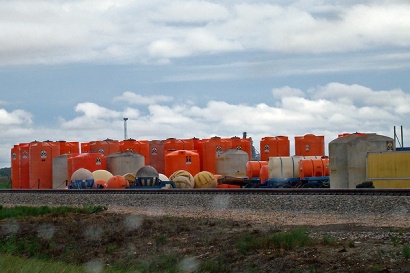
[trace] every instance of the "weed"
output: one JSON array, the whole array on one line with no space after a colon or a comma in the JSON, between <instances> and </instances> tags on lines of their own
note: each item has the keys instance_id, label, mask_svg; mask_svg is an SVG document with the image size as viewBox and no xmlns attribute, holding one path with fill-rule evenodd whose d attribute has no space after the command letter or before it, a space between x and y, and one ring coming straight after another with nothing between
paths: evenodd
<instances>
[{"instance_id":1,"label":"weed","mask_svg":"<svg viewBox=\"0 0 410 273\"><path fill-rule=\"evenodd\" d=\"M407 260L410 259L410 245L404 245L402 251L403 254L405 259Z\"/></svg>"},{"instance_id":2,"label":"weed","mask_svg":"<svg viewBox=\"0 0 410 273\"><path fill-rule=\"evenodd\" d=\"M348 244L348 247L351 248L355 248L355 244L353 240L350 240Z\"/></svg>"},{"instance_id":3,"label":"weed","mask_svg":"<svg viewBox=\"0 0 410 273\"><path fill-rule=\"evenodd\" d=\"M392 236L391 238L391 242L392 242L394 246L397 246L399 242L399 238L396 236Z\"/></svg>"},{"instance_id":4,"label":"weed","mask_svg":"<svg viewBox=\"0 0 410 273\"><path fill-rule=\"evenodd\" d=\"M166 244L167 240L168 239L166 235L159 235L161 236L157 236L155 239L155 242L156 246L161 246Z\"/></svg>"},{"instance_id":5,"label":"weed","mask_svg":"<svg viewBox=\"0 0 410 273\"><path fill-rule=\"evenodd\" d=\"M98 212L104 210L103 206L94 206L74 207L68 207L64 206L58 207L51 207L47 206L35 207L26 206L6 207L0 206L0 219L13 218L19 218L26 217L43 215L50 214L58 214L75 213L79 213L90 214Z\"/></svg>"},{"instance_id":6,"label":"weed","mask_svg":"<svg viewBox=\"0 0 410 273\"><path fill-rule=\"evenodd\" d=\"M335 243L335 239L329 236L325 235L324 237L323 235L322 241L323 245L330 246L334 245Z\"/></svg>"},{"instance_id":7,"label":"weed","mask_svg":"<svg viewBox=\"0 0 410 273\"><path fill-rule=\"evenodd\" d=\"M304 228L299 227L293 230L285 232L281 232L273 235L271 238L271 242L275 248L282 248L286 250L291 250L299 246L304 246L311 242L311 239Z\"/></svg>"}]
</instances>

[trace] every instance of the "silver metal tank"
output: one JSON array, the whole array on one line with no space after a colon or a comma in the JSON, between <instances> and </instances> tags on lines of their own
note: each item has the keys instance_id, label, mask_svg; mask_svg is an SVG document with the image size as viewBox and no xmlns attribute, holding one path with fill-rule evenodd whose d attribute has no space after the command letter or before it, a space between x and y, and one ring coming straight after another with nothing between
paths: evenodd
<instances>
[{"instance_id":1,"label":"silver metal tank","mask_svg":"<svg viewBox=\"0 0 410 273\"><path fill-rule=\"evenodd\" d=\"M107 171L114 175L123 175L129 173L136 173L139 169L145 165L145 158L143 155L129 151L119 152L111 154L106 157L107 167Z\"/></svg>"},{"instance_id":2,"label":"silver metal tank","mask_svg":"<svg viewBox=\"0 0 410 273\"><path fill-rule=\"evenodd\" d=\"M330 183L330 188L356 188L356 185L366 181L366 157L369 152L379 152L394 151L394 142L392 138L385 136L372 133L370 134L352 134L335 139L329 143L329 161Z\"/></svg>"}]
</instances>

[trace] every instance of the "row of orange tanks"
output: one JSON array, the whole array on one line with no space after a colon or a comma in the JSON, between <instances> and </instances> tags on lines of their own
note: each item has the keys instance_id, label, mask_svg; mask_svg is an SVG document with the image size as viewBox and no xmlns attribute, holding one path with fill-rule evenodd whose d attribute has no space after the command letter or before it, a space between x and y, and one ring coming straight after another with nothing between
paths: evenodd
<instances>
[{"instance_id":1,"label":"row of orange tanks","mask_svg":"<svg viewBox=\"0 0 410 273\"><path fill-rule=\"evenodd\" d=\"M96 170L107 170L114 175L123 175L127 173L134 173L143 166L149 165L153 167L160 173L169 176L176 171L185 170L194 175L202 171L207 171L213 174L238 177L253 177L257 171L260 177L264 177L265 168L260 168L252 162L253 148L251 138L242 138L236 137L228 138L215 137L207 139L178 139L172 138L164 140L139 140L129 139L120 141L109 139L84 143L60 141L47 141L15 144L11 151L12 188L16 189L43 188L63 188L68 184L71 176L76 170L83 168L92 172ZM260 142L260 165L266 165L270 157L290 157L289 139L284 136L262 138ZM324 157L324 137L309 134L301 137L295 137L295 147L296 155L304 157L309 156Z\"/></svg>"}]
</instances>

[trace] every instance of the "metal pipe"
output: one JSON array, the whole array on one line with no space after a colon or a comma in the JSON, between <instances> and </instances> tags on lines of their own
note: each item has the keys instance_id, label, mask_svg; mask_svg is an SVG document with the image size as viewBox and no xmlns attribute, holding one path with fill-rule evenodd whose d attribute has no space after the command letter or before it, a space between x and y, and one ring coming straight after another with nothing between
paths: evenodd
<instances>
[{"instance_id":1,"label":"metal pipe","mask_svg":"<svg viewBox=\"0 0 410 273\"><path fill-rule=\"evenodd\" d=\"M127 122L128 118L123 118L124 122L124 140L128 139L127 138Z\"/></svg>"}]
</instances>

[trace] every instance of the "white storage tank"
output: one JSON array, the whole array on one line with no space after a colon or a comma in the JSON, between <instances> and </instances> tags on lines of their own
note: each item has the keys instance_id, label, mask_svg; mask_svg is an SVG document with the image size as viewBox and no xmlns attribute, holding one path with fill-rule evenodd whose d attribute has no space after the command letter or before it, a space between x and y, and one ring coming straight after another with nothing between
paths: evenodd
<instances>
[{"instance_id":1,"label":"white storage tank","mask_svg":"<svg viewBox=\"0 0 410 273\"><path fill-rule=\"evenodd\" d=\"M329 143L329 161L330 183L330 188L356 188L356 185L366 181L366 157L369 152L379 152L394 151L394 143L393 138L372 133L370 134L352 134L337 138Z\"/></svg>"},{"instance_id":2,"label":"white storage tank","mask_svg":"<svg viewBox=\"0 0 410 273\"><path fill-rule=\"evenodd\" d=\"M54 157L52 163L52 189L63 189L70 184L71 175L72 175L71 161L70 159L78 155L77 153L68 153L70 154L65 154Z\"/></svg>"},{"instance_id":3,"label":"white storage tank","mask_svg":"<svg viewBox=\"0 0 410 273\"><path fill-rule=\"evenodd\" d=\"M299 161L302 159L313 159L322 158L319 156L301 156L293 155L295 156L275 157L269 157L268 168L268 178L300 178L299 169Z\"/></svg>"},{"instance_id":4,"label":"white storage tank","mask_svg":"<svg viewBox=\"0 0 410 273\"><path fill-rule=\"evenodd\" d=\"M145 165L145 158L143 155L129 151L119 152L111 154L106 157L107 166L107 170L113 175L123 175L129 173L136 173L139 169Z\"/></svg>"},{"instance_id":5,"label":"white storage tank","mask_svg":"<svg viewBox=\"0 0 410 273\"><path fill-rule=\"evenodd\" d=\"M241 150L233 149L227 149L219 154L216 159L216 173L220 175L227 176L242 177L246 177L246 165L249 159L248 153Z\"/></svg>"}]
</instances>

